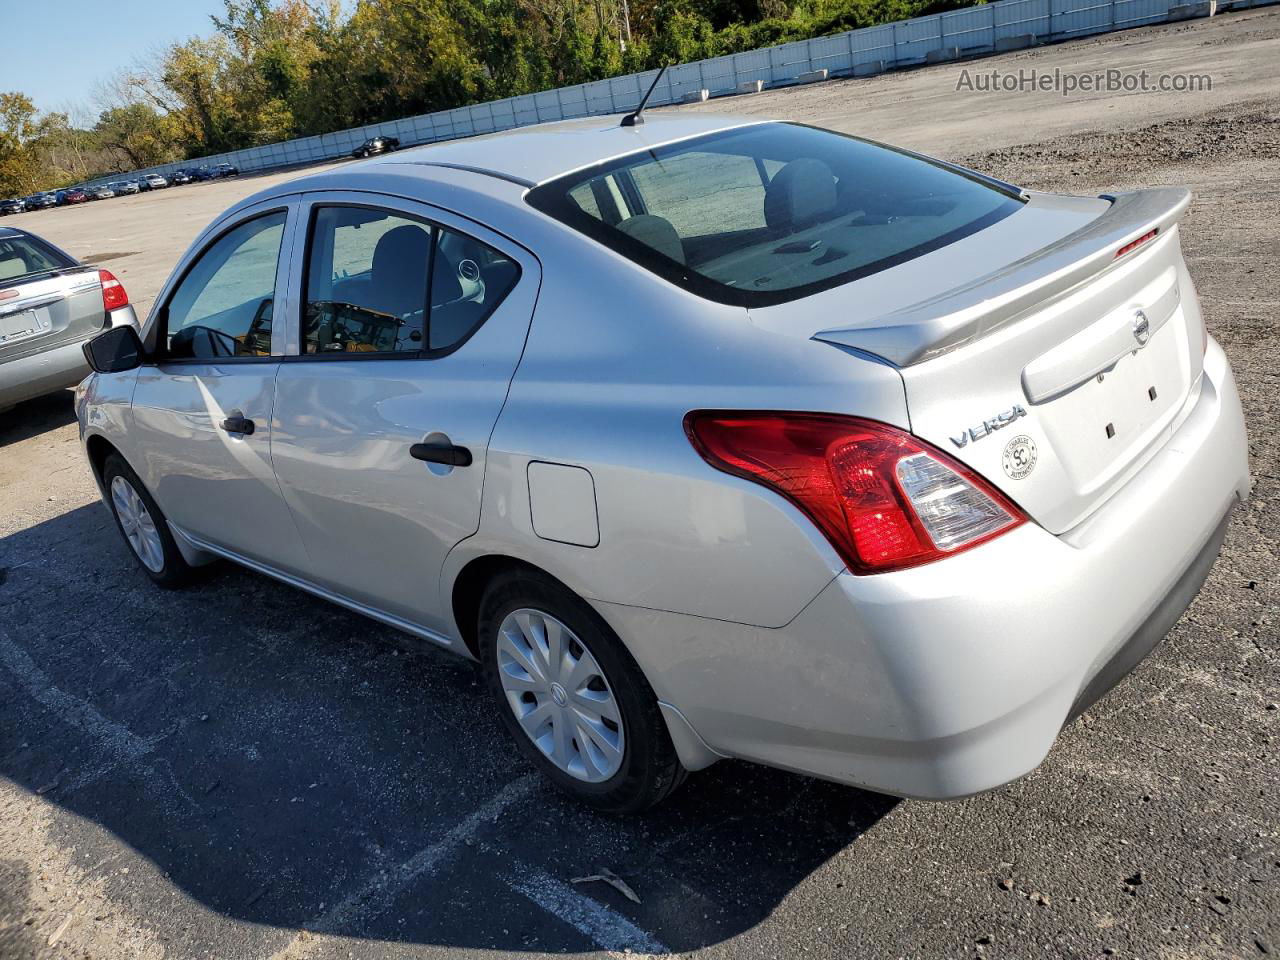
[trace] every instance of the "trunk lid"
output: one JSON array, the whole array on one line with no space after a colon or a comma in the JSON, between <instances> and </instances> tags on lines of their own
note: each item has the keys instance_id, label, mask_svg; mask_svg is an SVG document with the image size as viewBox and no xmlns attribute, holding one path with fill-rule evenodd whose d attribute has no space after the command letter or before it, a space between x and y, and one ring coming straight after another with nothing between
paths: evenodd
<instances>
[{"instance_id":1,"label":"trunk lid","mask_svg":"<svg viewBox=\"0 0 1280 960\"><path fill-rule=\"evenodd\" d=\"M0 282L0 362L26 356L86 338L103 327L106 320L98 272L89 268L75 267L8 283Z\"/></svg>"},{"instance_id":2,"label":"trunk lid","mask_svg":"<svg viewBox=\"0 0 1280 960\"><path fill-rule=\"evenodd\" d=\"M1160 449L1192 402L1203 363L1203 327L1196 295L1182 257L1177 225L1190 200L1185 189L1156 189L1094 200L1034 196L1020 213L957 244L871 278L878 283L859 297L860 282L822 294L828 324L811 338L890 362L902 375L912 431L986 477L1050 532L1064 533L1088 516ZM913 290L909 306L876 310L894 298L902 305L902 289ZM1121 257L1116 251L1153 231L1156 235ZM794 324L797 318L759 317L753 312L755 322ZM852 322L830 323L841 312Z\"/></svg>"}]
</instances>

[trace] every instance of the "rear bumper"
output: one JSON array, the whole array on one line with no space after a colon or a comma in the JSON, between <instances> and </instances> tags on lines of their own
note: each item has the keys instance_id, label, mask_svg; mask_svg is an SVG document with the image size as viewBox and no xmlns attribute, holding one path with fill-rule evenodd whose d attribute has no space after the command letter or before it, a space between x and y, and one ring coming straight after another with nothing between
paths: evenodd
<instances>
[{"instance_id":1,"label":"rear bumper","mask_svg":"<svg viewBox=\"0 0 1280 960\"><path fill-rule=\"evenodd\" d=\"M1062 726L1128 673L1172 627L1203 583L1223 540L1226 514L1249 490L1246 437L1234 378L1219 347L1210 343L1199 400L1160 453L1098 512L1061 537L1030 523L981 547L925 567L872 577L838 576L786 627L768 630L608 604L597 606L628 643L661 700L675 707L712 751L890 793L932 799L960 797L997 787L1034 769L1043 760Z\"/></svg>"},{"instance_id":2,"label":"rear bumper","mask_svg":"<svg viewBox=\"0 0 1280 960\"><path fill-rule=\"evenodd\" d=\"M20 402L74 385L90 371L81 348L82 341L74 341L55 348L0 364L0 408L6 408Z\"/></svg>"},{"instance_id":3,"label":"rear bumper","mask_svg":"<svg viewBox=\"0 0 1280 960\"><path fill-rule=\"evenodd\" d=\"M73 386L91 372L82 349L84 343L108 327L131 323L135 328L139 325L132 305L111 312L107 323L89 336L36 353L0 363L0 409L8 408L18 403Z\"/></svg>"},{"instance_id":4,"label":"rear bumper","mask_svg":"<svg viewBox=\"0 0 1280 960\"><path fill-rule=\"evenodd\" d=\"M1195 598L1208 577L1225 539L1230 519L1230 510L1169 592L1138 629L1090 679L1077 696L1069 714L1068 722L1076 718L1101 699L1145 659L1172 629Z\"/></svg>"}]
</instances>

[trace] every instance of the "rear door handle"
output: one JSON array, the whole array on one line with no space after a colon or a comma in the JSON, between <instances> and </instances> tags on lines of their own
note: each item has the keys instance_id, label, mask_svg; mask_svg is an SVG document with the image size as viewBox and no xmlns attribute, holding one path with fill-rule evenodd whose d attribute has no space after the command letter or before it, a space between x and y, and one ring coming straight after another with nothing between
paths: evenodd
<instances>
[{"instance_id":1,"label":"rear door handle","mask_svg":"<svg viewBox=\"0 0 1280 960\"><path fill-rule=\"evenodd\" d=\"M417 443L410 446L410 455L414 458L422 461L460 467L471 466L473 459L470 450L466 447L449 444L437 444Z\"/></svg>"},{"instance_id":2,"label":"rear door handle","mask_svg":"<svg viewBox=\"0 0 1280 960\"><path fill-rule=\"evenodd\" d=\"M223 430L231 434L246 435L252 435L255 431L255 424L253 420L242 416L236 415L223 420L220 425Z\"/></svg>"}]
</instances>

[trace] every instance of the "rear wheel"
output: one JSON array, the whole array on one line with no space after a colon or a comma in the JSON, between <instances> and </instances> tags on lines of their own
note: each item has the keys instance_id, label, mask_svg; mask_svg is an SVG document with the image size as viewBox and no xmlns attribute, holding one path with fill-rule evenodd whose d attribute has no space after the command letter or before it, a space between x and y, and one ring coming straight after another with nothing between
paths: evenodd
<instances>
[{"instance_id":1,"label":"rear wheel","mask_svg":"<svg viewBox=\"0 0 1280 960\"><path fill-rule=\"evenodd\" d=\"M110 454L103 464L103 484L107 491L107 500L122 536L145 573L160 586L172 588L185 584L190 578L192 570L179 551L162 513L135 473L118 454Z\"/></svg>"},{"instance_id":2,"label":"rear wheel","mask_svg":"<svg viewBox=\"0 0 1280 960\"><path fill-rule=\"evenodd\" d=\"M492 583L482 599L479 626L482 666L504 723L520 749L562 792L597 809L617 813L642 811L660 802L682 782L686 774L678 759L652 689L619 639L587 604L553 579L530 570L505 574Z\"/></svg>"}]
</instances>

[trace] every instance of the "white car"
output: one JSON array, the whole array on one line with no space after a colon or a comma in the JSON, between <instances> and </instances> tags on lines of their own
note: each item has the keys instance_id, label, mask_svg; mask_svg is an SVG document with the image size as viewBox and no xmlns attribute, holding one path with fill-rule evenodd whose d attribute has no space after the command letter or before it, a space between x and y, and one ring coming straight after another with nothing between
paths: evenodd
<instances>
[{"instance_id":1,"label":"white car","mask_svg":"<svg viewBox=\"0 0 1280 960\"><path fill-rule=\"evenodd\" d=\"M147 174L141 178L141 182L145 184L145 189L149 190L166 188L170 185L165 178L157 174Z\"/></svg>"},{"instance_id":2,"label":"white car","mask_svg":"<svg viewBox=\"0 0 1280 960\"><path fill-rule=\"evenodd\" d=\"M1148 654L1192 600L1220 549L1229 513L1250 489L1242 413L1228 362L1207 332L1179 244L1187 191L1161 188L1094 198L1037 194L916 154L802 125L679 114L628 125L594 118L410 150L271 187L223 213L180 260L141 333L111 331L89 345L98 374L84 383L78 411L88 460L136 560L157 584L177 585L198 565L222 556L480 661L492 696L519 748L562 789L604 810L636 810L660 801L691 771L732 756L908 797L951 798L995 788L1037 767L1062 727Z\"/></svg>"}]
</instances>

